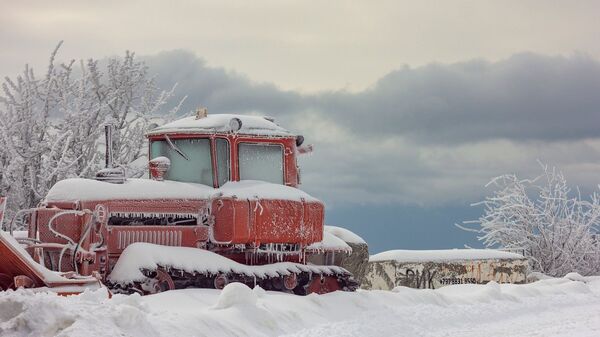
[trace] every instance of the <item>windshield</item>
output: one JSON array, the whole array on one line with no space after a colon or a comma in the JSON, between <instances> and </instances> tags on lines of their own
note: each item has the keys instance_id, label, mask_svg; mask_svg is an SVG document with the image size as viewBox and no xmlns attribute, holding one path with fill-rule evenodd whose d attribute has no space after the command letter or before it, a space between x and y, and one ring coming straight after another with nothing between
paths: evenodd
<instances>
[{"instance_id":1,"label":"windshield","mask_svg":"<svg viewBox=\"0 0 600 337\"><path fill-rule=\"evenodd\" d=\"M279 184L283 184L283 151L281 145L265 144L240 143L238 148L239 154L239 171L241 180L259 180Z\"/></svg>"},{"instance_id":2,"label":"windshield","mask_svg":"<svg viewBox=\"0 0 600 337\"><path fill-rule=\"evenodd\" d=\"M204 185L213 186L213 174L211 158L210 143L209 139L170 139L171 144L164 140L152 142L150 152L151 158L162 156L169 158L171 162L171 166L164 176L165 179L170 180L185 182L199 183Z\"/></svg>"}]
</instances>

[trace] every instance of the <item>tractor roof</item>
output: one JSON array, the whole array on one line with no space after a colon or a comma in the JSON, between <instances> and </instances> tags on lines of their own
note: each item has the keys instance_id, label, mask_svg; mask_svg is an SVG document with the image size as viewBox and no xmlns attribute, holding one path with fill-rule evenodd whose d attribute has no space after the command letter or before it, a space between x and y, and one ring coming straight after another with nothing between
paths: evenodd
<instances>
[{"instance_id":1,"label":"tractor roof","mask_svg":"<svg viewBox=\"0 0 600 337\"><path fill-rule=\"evenodd\" d=\"M202 117L192 116L180 119L156 128L147 133L147 135L158 135L168 133L208 133L212 134L217 133L228 133L232 132L231 122L233 118L241 120L241 128L235 133L245 135L253 135L283 137L293 137L294 135L289 131L281 127L266 117L244 115L228 114L212 114Z\"/></svg>"}]
</instances>

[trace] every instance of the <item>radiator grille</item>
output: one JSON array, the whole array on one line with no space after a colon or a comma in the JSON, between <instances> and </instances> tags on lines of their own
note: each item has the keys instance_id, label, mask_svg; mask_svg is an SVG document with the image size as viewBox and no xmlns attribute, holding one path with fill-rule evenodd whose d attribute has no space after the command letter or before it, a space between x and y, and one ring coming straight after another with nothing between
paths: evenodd
<instances>
[{"instance_id":1,"label":"radiator grille","mask_svg":"<svg viewBox=\"0 0 600 337\"><path fill-rule=\"evenodd\" d=\"M118 234L118 249L125 249L129 245L136 242L143 242L169 246L181 246L182 242L182 232L175 230L166 231L164 230L157 231L147 230L131 230L129 231L120 231Z\"/></svg>"}]
</instances>

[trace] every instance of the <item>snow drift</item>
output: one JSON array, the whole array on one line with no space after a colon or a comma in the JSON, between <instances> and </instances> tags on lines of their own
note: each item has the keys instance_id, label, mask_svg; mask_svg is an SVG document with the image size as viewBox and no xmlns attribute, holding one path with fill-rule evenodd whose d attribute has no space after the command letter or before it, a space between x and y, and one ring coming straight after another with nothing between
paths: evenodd
<instances>
[{"instance_id":1,"label":"snow drift","mask_svg":"<svg viewBox=\"0 0 600 337\"><path fill-rule=\"evenodd\" d=\"M436 290L421 290L399 287L391 291L359 291L355 293L337 292L324 295L311 295L303 297L265 291L259 288L252 289L240 284L230 284L222 291L202 289L179 290L145 297L116 295L110 300L98 292L87 292L79 296L65 297L25 290L11 291L0 293L0 335L5 336L111 336L117 335L146 337L161 336L273 336L290 334L297 336L364 336L385 335L408 336L523 336L535 334L542 336L596 336L600 328L600 279L571 274L568 278L548 279L525 285L498 284L493 282L487 285L455 285Z\"/></svg>"}]
</instances>

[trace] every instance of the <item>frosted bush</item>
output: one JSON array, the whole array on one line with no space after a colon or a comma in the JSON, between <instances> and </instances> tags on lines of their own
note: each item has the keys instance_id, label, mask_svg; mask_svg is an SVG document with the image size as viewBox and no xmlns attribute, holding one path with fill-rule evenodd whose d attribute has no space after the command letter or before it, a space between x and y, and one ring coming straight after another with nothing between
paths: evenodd
<instances>
[{"instance_id":1,"label":"frosted bush","mask_svg":"<svg viewBox=\"0 0 600 337\"><path fill-rule=\"evenodd\" d=\"M115 57L108 59L105 67L101 67L96 60L74 61L58 64L55 59L62 41L51 54L48 67L43 77L38 77L27 64L22 74L13 79L5 77L0 94L0 195L9 196L7 208L8 218L18 209L33 207L41 200L51 186L59 180L70 177L91 177L103 166L104 154L103 125L108 122L115 126L113 150L115 163L125 166L130 176L139 176L144 173L129 164L146 155L144 135L150 124L167 120L177 112L181 103L169 111L165 111L165 104L173 94L173 89L166 91L159 90L144 63L136 60L134 53L127 52L123 58Z\"/></svg>"},{"instance_id":2,"label":"frosted bush","mask_svg":"<svg viewBox=\"0 0 600 337\"><path fill-rule=\"evenodd\" d=\"M531 269L552 276L562 276L570 272L577 272L583 275L599 274L600 270L600 246L597 241L597 237L600 224L600 197L595 193L587 198L582 198L579 192L574 196L563 175L560 171L543 166L543 174L532 180L520 179L514 174L503 175L492 180L488 185L496 187L492 195L476 205L483 205L485 209L484 213L478 220L465 223L481 225L478 229L459 227L479 233L479 238L486 246L522 250L529 259Z\"/></svg>"}]
</instances>

